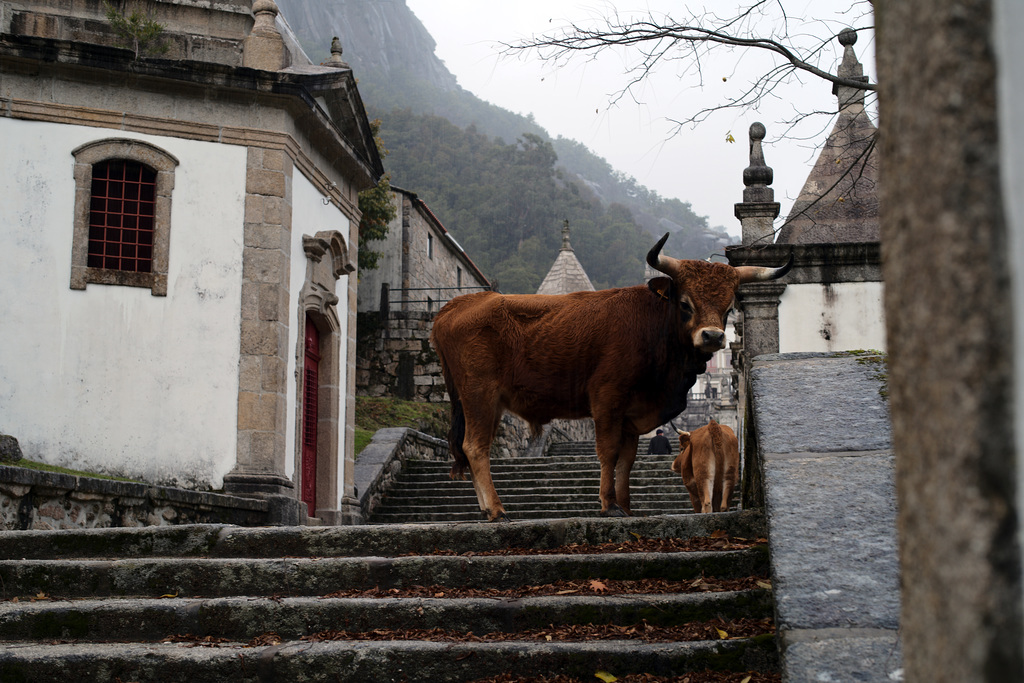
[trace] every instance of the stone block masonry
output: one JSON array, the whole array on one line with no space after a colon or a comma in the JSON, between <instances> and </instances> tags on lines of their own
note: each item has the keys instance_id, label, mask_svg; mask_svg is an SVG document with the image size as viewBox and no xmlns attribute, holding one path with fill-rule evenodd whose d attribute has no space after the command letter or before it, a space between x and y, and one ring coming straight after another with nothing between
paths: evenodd
<instances>
[{"instance_id":1,"label":"stone block masonry","mask_svg":"<svg viewBox=\"0 0 1024 683\"><path fill-rule=\"evenodd\" d=\"M46 530L88 528L158 526L200 523L218 523L260 527L274 522L270 517L270 504L265 500L143 484L37 471L19 467L0 466L0 530Z\"/></svg>"},{"instance_id":2,"label":"stone block masonry","mask_svg":"<svg viewBox=\"0 0 1024 683\"><path fill-rule=\"evenodd\" d=\"M443 403L448 401L437 355L428 341L434 313L423 311L392 311L387 321L382 325L377 312L358 313L357 368L357 395L374 397L385 396L430 403Z\"/></svg>"}]
</instances>

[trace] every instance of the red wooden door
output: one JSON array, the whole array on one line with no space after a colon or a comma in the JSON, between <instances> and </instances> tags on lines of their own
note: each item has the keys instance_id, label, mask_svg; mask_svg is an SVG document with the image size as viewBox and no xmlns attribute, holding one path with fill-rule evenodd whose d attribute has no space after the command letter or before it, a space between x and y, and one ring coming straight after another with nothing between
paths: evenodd
<instances>
[{"instance_id":1,"label":"red wooden door","mask_svg":"<svg viewBox=\"0 0 1024 683\"><path fill-rule=\"evenodd\" d=\"M303 401L301 500L307 504L309 516L314 516L316 511L317 428L318 424L318 396L319 390L318 369L320 357L319 334L313 322L307 316L305 328L305 349Z\"/></svg>"}]
</instances>

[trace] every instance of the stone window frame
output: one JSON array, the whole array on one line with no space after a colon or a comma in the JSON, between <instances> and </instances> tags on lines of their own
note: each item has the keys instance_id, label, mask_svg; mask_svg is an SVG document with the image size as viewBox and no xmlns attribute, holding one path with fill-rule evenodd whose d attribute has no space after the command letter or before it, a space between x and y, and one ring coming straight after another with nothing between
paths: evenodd
<instances>
[{"instance_id":1,"label":"stone window frame","mask_svg":"<svg viewBox=\"0 0 1024 683\"><path fill-rule=\"evenodd\" d=\"M140 140L117 138L106 138L81 145L71 152L74 158L75 200L70 289L84 290L89 283L149 288L153 296L167 296L171 207L175 169L180 163L172 154L150 143ZM154 219L152 265L149 273L132 272L88 267L89 228L93 165L114 159L134 161L149 167L156 172L156 199Z\"/></svg>"}]
</instances>

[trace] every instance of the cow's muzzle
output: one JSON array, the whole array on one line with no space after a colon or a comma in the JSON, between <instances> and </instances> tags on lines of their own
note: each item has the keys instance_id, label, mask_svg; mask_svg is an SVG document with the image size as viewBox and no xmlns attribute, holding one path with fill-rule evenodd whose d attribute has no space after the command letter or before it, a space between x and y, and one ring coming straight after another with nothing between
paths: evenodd
<instances>
[{"instance_id":1,"label":"cow's muzzle","mask_svg":"<svg viewBox=\"0 0 1024 683\"><path fill-rule=\"evenodd\" d=\"M705 353L713 353L725 347L725 332L720 329L712 327L706 327L697 331L694 337L694 345L696 349Z\"/></svg>"}]
</instances>

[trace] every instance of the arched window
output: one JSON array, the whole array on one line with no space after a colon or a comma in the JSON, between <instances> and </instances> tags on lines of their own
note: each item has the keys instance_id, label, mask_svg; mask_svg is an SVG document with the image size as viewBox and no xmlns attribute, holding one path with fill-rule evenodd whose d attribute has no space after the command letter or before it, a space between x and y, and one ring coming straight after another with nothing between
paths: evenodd
<instances>
[{"instance_id":1,"label":"arched window","mask_svg":"<svg viewBox=\"0 0 1024 683\"><path fill-rule=\"evenodd\" d=\"M153 295L165 296L167 292L171 196L177 159L160 148L139 140L107 139L83 145L72 152L75 158L74 174L76 183L75 218L72 254L71 289L85 289L88 283L130 286L150 288Z\"/></svg>"}]
</instances>

